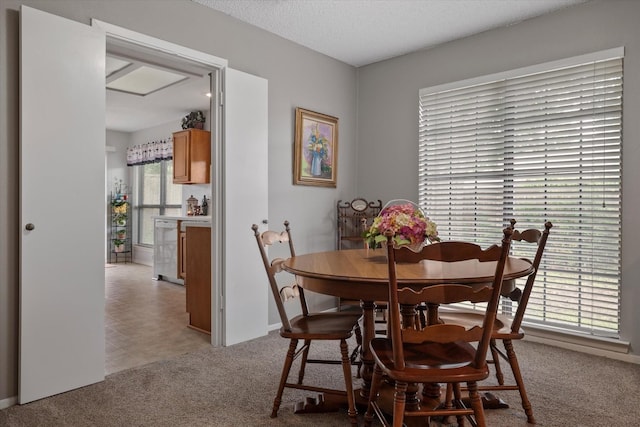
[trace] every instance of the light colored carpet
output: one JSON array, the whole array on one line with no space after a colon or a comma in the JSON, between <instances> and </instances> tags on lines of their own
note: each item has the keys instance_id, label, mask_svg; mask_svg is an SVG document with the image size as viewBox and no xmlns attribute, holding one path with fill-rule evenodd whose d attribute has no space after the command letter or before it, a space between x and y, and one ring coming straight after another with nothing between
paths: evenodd
<instances>
[{"instance_id":1,"label":"light colored carpet","mask_svg":"<svg viewBox=\"0 0 640 427\"><path fill-rule=\"evenodd\" d=\"M0 426L20 427L45 426L152 426L156 427L199 426L348 426L346 411L326 414L293 415L293 404L313 394L286 389L278 418L269 418L271 407L288 342L272 332L267 336L248 342L224 348L210 348L109 375L104 382L21 406L16 406L0 411ZM640 424L640 366L528 342L516 342L516 346L536 418L539 426L616 426L636 426ZM517 392L502 391L497 394L510 405L509 409L487 410L488 425L502 427L528 426ZM340 387L341 372L339 367L310 365L307 380ZM338 352L337 343L322 344L318 343L314 351L317 356L332 356Z\"/></svg>"}]
</instances>

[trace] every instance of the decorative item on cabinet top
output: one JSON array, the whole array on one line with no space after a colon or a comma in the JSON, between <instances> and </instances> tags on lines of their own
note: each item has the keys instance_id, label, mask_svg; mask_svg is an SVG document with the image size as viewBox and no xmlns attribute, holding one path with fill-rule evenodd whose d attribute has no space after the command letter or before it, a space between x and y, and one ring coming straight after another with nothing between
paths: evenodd
<instances>
[{"instance_id":1,"label":"decorative item on cabinet top","mask_svg":"<svg viewBox=\"0 0 640 427\"><path fill-rule=\"evenodd\" d=\"M182 119L181 124L182 129L193 129L191 128L199 129L203 129L206 119L202 111L192 111Z\"/></svg>"}]
</instances>

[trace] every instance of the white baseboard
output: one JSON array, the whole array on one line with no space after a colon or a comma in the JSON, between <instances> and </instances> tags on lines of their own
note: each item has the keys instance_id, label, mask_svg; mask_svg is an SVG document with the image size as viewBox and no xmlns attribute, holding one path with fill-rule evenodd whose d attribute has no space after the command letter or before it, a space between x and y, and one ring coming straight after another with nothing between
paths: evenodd
<instances>
[{"instance_id":1,"label":"white baseboard","mask_svg":"<svg viewBox=\"0 0 640 427\"><path fill-rule=\"evenodd\" d=\"M134 245L133 252L133 263L135 263L149 266L153 266L153 248L146 247L144 246Z\"/></svg>"},{"instance_id":2,"label":"white baseboard","mask_svg":"<svg viewBox=\"0 0 640 427\"><path fill-rule=\"evenodd\" d=\"M276 324L268 325L268 332L275 331L273 330L278 330L282 327L282 323L278 323Z\"/></svg>"},{"instance_id":3,"label":"white baseboard","mask_svg":"<svg viewBox=\"0 0 640 427\"><path fill-rule=\"evenodd\" d=\"M575 342L567 342L556 339L543 337L530 334L525 334L525 341L535 342L557 347L584 353L613 359L636 364L640 364L640 356L636 355L592 346L589 343L579 344Z\"/></svg>"},{"instance_id":4,"label":"white baseboard","mask_svg":"<svg viewBox=\"0 0 640 427\"><path fill-rule=\"evenodd\" d=\"M11 397L0 400L0 410L8 408L17 404L18 402L18 397L16 396L12 396L14 397Z\"/></svg>"},{"instance_id":5,"label":"white baseboard","mask_svg":"<svg viewBox=\"0 0 640 427\"><path fill-rule=\"evenodd\" d=\"M525 340L547 344L553 346L604 357L636 364L640 364L640 355L630 353L631 347L629 342L621 339L602 337L564 331L547 327L542 329L536 325L528 324L522 327L525 331Z\"/></svg>"}]
</instances>

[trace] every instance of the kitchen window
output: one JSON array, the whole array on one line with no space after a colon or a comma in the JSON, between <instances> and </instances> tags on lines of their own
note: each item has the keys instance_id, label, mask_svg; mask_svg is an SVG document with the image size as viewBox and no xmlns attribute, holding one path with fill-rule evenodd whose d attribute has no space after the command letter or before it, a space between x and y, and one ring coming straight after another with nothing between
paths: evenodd
<instances>
[{"instance_id":1,"label":"kitchen window","mask_svg":"<svg viewBox=\"0 0 640 427\"><path fill-rule=\"evenodd\" d=\"M543 328L551 328L597 336L618 338L620 315L622 86L623 78L623 48L618 48L570 59L458 83L420 90L419 102L419 203L430 218L436 222L442 238L474 241L485 247L501 239L500 230L514 217L517 229L542 228L545 221L551 221L553 225L525 316L525 321ZM532 254L520 252L514 243L514 255L532 258ZM508 313L512 308L508 301L502 308Z\"/></svg>"},{"instance_id":2,"label":"kitchen window","mask_svg":"<svg viewBox=\"0 0 640 427\"><path fill-rule=\"evenodd\" d=\"M181 203L182 191L181 186L173 183L173 163L171 159L163 161L134 166L137 170L138 190L138 197L139 203L137 207L138 215L138 245L152 246L154 242L154 223L153 216L161 215L176 216L181 215L182 209Z\"/></svg>"}]
</instances>

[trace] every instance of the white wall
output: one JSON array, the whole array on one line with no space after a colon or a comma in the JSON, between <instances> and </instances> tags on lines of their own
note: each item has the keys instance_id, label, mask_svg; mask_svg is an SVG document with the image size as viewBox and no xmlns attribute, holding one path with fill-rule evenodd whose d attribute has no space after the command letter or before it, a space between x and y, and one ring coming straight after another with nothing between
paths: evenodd
<instances>
[{"instance_id":1,"label":"white wall","mask_svg":"<svg viewBox=\"0 0 640 427\"><path fill-rule=\"evenodd\" d=\"M622 157L623 173L621 320L621 339L630 341L632 354L640 355L640 330L637 326L640 295L637 279L640 275L640 241L637 237L640 226L640 185L640 169L634 166L640 162L640 131L637 125L637 118L640 114L640 27L637 22L640 15L640 1L593 1L513 25L442 45L433 49L414 53L361 68L358 72L358 188L363 197L384 199L403 198L417 200L418 90L422 88L518 68L620 46L625 46L624 72L623 131ZM563 226L554 222L554 228Z\"/></svg>"},{"instance_id":2,"label":"white wall","mask_svg":"<svg viewBox=\"0 0 640 427\"><path fill-rule=\"evenodd\" d=\"M131 189L130 175L126 164L126 148L131 145L131 134L125 132L121 132L110 130L106 130L106 153L107 159L106 192L107 198L110 192L115 192L114 184L116 179L120 180Z\"/></svg>"}]
</instances>

